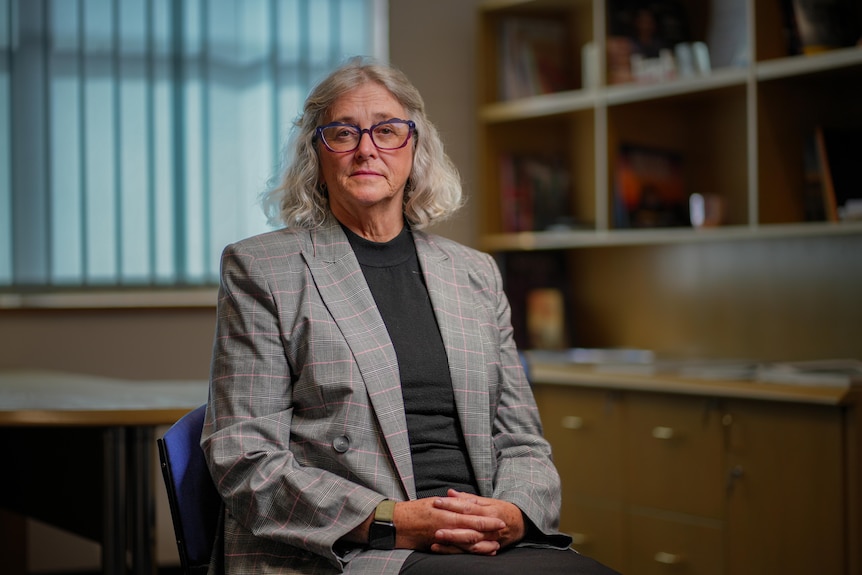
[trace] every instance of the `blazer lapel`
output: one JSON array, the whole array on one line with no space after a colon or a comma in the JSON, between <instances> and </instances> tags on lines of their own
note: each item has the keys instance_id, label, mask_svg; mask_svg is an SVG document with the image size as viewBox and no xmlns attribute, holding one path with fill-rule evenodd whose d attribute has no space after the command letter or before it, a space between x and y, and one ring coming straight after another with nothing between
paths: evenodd
<instances>
[{"instance_id":1,"label":"blazer lapel","mask_svg":"<svg viewBox=\"0 0 862 575\"><path fill-rule=\"evenodd\" d=\"M456 405L469 456L482 494L491 494L493 487L493 453L490 442L491 433L490 424L486 356L483 346L480 317L471 286L470 273L468 268L437 247L428 236L420 232L413 232L420 263L448 357Z\"/></svg>"},{"instance_id":2,"label":"blazer lapel","mask_svg":"<svg viewBox=\"0 0 862 575\"><path fill-rule=\"evenodd\" d=\"M405 431L407 427L396 355L387 331L355 256L339 223L331 216L323 226L310 232L310 241L304 250L306 261L321 297L350 347L364 381L372 405L380 425L384 439L400 476L405 495L411 499L416 497L409 440Z\"/></svg>"}]
</instances>

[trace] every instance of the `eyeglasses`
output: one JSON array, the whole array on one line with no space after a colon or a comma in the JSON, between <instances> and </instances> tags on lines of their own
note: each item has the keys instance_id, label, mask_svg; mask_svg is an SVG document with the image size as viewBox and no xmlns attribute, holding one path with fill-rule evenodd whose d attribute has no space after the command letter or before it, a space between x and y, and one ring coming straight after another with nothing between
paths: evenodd
<instances>
[{"instance_id":1,"label":"eyeglasses","mask_svg":"<svg viewBox=\"0 0 862 575\"><path fill-rule=\"evenodd\" d=\"M352 152L358 148L363 134L368 133L374 146L381 150L393 150L403 148L409 141L415 132L416 126L413 121L394 118L375 124L363 130L358 125L336 122L317 127L315 138L319 138L329 151L337 153Z\"/></svg>"}]
</instances>

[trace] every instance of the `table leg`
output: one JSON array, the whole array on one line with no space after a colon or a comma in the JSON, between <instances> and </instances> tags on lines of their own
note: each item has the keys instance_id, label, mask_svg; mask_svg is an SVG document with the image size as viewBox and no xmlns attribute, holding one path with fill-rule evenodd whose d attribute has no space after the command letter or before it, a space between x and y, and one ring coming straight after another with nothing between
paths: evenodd
<instances>
[{"instance_id":1,"label":"table leg","mask_svg":"<svg viewBox=\"0 0 862 575\"><path fill-rule=\"evenodd\" d=\"M155 505L154 490L155 486L153 461L154 455L154 430L150 427L136 427L130 429L132 436L130 499L132 550L132 574L137 575L155 575L155 570Z\"/></svg>"},{"instance_id":2,"label":"table leg","mask_svg":"<svg viewBox=\"0 0 862 575\"><path fill-rule=\"evenodd\" d=\"M104 456L103 479L104 490L103 497L102 558L102 572L106 575L126 575L127 516L126 511L126 468L125 429L121 427L111 427L104 430L103 443Z\"/></svg>"},{"instance_id":3,"label":"table leg","mask_svg":"<svg viewBox=\"0 0 862 575\"><path fill-rule=\"evenodd\" d=\"M0 539L0 555L3 559L4 575L27 575L27 547L26 516L17 513L0 509L0 531L3 535Z\"/></svg>"}]
</instances>

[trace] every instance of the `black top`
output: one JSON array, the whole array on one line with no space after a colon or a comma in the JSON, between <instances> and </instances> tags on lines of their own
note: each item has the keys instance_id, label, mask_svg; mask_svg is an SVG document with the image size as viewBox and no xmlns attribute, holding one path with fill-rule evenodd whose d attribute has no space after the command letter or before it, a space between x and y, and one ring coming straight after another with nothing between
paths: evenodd
<instances>
[{"instance_id":1,"label":"black top","mask_svg":"<svg viewBox=\"0 0 862 575\"><path fill-rule=\"evenodd\" d=\"M473 471L469 461L457 414L446 352L419 264L411 231L406 227L390 242L378 243L364 239L343 226L393 343L398 361L418 498L444 495L449 487L472 493L478 492Z\"/></svg>"}]
</instances>

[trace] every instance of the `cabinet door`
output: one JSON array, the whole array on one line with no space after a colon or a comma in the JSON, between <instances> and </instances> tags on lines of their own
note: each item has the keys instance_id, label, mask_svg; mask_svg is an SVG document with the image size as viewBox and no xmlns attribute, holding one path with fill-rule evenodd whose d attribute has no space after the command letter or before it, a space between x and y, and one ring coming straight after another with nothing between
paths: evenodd
<instances>
[{"instance_id":1,"label":"cabinet door","mask_svg":"<svg viewBox=\"0 0 862 575\"><path fill-rule=\"evenodd\" d=\"M731 418L728 471L734 475L728 486L728 552L729 572L735 575L773 573L786 575L820 573L847 574L845 524L847 516L843 501L845 496L842 421L844 415L841 407L749 402L741 402L728 405ZM848 543L854 548L859 541Z\"/></svg>"},{"instance_id":2,"label":"cabinet door","mask_svg":"<svg viewBox=\"0 0 862 575\"><path fill-rule=\"evenodd\" d=\"M563 530L573 537L572 548L604 564L621 572L625 572L626 556L624 545L625 513L622 503L567 497L564 493L563 506L566 526Z\"/></svg>"},{"instance_id":3,"label":"cabinet door","mask_svg":"<svg viewBox=\"0 0 862 575\"><path fill-rule=\"evenodd\" d=\"M616 393L599 390L550 385L537 385L534 390L542 419L545 435L552 446L555 463L560 473L562 485L562 510L560 528L574 537L573 547L606 564L621 569L623 554L623 532L621 434L621 403Z\"/></svg>"},{"instance_id":4,"label":"cabinet door","mask_svg":"<svg viewBox=\"0 0 862 575\"><path fill-rule=\"evenodd\" d=\"M723 532L719 521L688 521L664 517L660 514L632 512L630 519L631 537L632 541L628 567L625 572L640 575L723 575Z\"/></svg>"},{"instance_id":5,"label":"cabinet door","mask_svg":"<svg viewBox=\"0 0 862 575\"><path fill-rule=\"evenodd\" d=\"M622 479L621 438L621 407L619 398L613 392L564 386L538 385L535 390L536 399L542 419L545 436L552 445L554 460L563 479L563 488L580 498L594 498L617 501L621 499Z\"/></svg>"},{"instance_id":6,"label":"cabinet door","mask_svg":"<svg viewBox=\"0 0 862 575\"><path fill-rule=\"evenodd\" d=\"M628 467L626 474L629 502L633 505L708 518L719 519L723 516L724 479L722 414L715 400L692 397L675 397L655 394L630 394L627 399L626 453Z\"/></svg>"}]
</instances>

